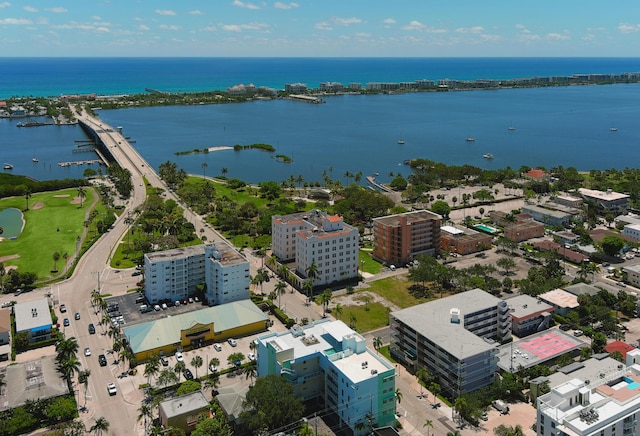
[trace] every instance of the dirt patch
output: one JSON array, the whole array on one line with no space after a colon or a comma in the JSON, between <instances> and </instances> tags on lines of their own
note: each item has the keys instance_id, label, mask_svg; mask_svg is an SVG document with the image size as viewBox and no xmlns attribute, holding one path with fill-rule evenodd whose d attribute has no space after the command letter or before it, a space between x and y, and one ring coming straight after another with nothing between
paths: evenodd
<instances>
[{"instance_id":1,"label":"dirt patch","mask_svg":"<svg viewBox=\"0 0 640 436\"><path fill-rule=\"evenodd\" d=\"M43 202L40 202L33 204L31 208L34 210L42 209L44 207L44 203Z\"/></svg>"},{"instance_id":2,"label":"dirt patch","mask_svg":"<svg viewBox=\"0 0 640 436\"><path fill-rule=\"evenodd\" d=\"M68 194L57 194L59 195L54 195L55 198L66 198L71 196Z\"/></svg>"},{"instance_id":3,"label":"dirt patch","mask_svg":"<svg viewBox=\"0 0 640 436\"><path fill-rule=\"evenodd\" d=\"M16 254L12 254L14 255L8 255L0 257L0 262L5 262L14 259L20 258L20 255Z\"/></svg>"},{"instance_id":4,"label":"dirt patch","mask_svg":"<svg viewBox=\"0 0 640 436\"><path fill-rule=\"evenodd\" d=\"M331 302L335 304L339 303L343 306L364 306L369 303L377 302L389 307L393 310L400 310L396 305L391 303L377 294L373 292L365 291L360 291L351 295L345 294L338 296L334 296L331 301ZM369 297L369 301L367 302L365 297Z\"/></svg>"},{"instance_id":5,"label":"dirt patch","mask_svg":"<svg viewBox=\"0 0 640 436\"><path fill-rule=\"evenodd\" d=\"M69 203L72 204L80 204L81 202L81 200L79 196L77 196Z\"/></svg>"}]
</instances>

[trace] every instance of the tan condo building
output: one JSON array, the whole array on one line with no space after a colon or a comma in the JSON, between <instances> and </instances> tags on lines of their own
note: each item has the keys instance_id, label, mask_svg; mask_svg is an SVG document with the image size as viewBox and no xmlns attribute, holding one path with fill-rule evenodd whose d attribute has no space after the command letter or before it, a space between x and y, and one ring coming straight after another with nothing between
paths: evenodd
<instances>
[{"instance_id":1,"label":"tan condo building","mask_svg":"<svg viewBox=\"0 0 640 436\"><path fill-rule=\"evenodd\" d=\"M404 265L413 260L416 256L423 255L435 256L439 252L441 241L441 234L440 230L442 219L440 215L424 210L375 218L373 220L373 227L374 247L372 255L374 259L389 265Z\"/></svg>"}]
</instances>

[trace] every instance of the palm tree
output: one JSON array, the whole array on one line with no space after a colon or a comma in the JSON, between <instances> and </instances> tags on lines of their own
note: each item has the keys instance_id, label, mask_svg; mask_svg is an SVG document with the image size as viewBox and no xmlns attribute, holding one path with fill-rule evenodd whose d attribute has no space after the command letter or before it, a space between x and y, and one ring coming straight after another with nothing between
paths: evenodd
<instances>
[{"instance_id":1,"label":"palm tree","mask_svg":"<svg viewBox=\"0 0 640 436\"><path fill-rule=\"evenodd\" d=\"M514 427L503 425L505 424L501 424L492 430L494 430L494 435L499 436L524 436L524 434L522 426L518 424Z\"/></svg>"},{"instance_id":2,"label":"palm tree","mask_svg":"<svg viewBox=\"0 0 640 436\"><path fill-rule=\"evenodd\" d=\"M282 309L281 308L281 301L280 296L286 292L287 283L286 285L286 283L282 281L278 281L278 283L276 284L274 289L278 297L278 308Z\"/></svg>"},{"instance_id":3,"label":"palm tree","mask_svg":"<svg viewBox=\"0 0 640 436\"><path fill-rule=\"evenodd\" d=\"M138 410L139 413L137 417L137 423L144 419L144 423L145 433L146 433L148 429L147 419L149 419L149 421L152 421L153 416L153 412L152 408L148 403L144 402L143 402Z\"/></svg>"},{"instance_id":4,"label":"palm tree","mask_svg":"<svg viewBox=\"0 0 640 436\"><path fill-rule=\"evenodd\" d=\"M313 291L313 286L311 280L305 280L302 287L305 292L307 296L307 299L310 300L312 291Z\"/></svg>"},{"instance_id":5,"label":"palm tree","mask_svg":"<svg viewBox=\"0 0 640 436\"><path fill-rule=\"evenodd\" d=\"M102 435L103 432L107 432L109 428L110 425L106 418L102 417L98 417L100 418L95 419L95 423L91 427L89 430L89 433L93 433L98 436Z\"/></svg>"},{"instance_id":6,"label":"palm tree","mask_svg":"<svg viewBox=\"0 0 640 436\"><path fill-rule=\"evenodd\" d=\"M396 388L395 393L395 398L397 403L400 404L402 400L403 396L403 394L400 389L401 388Z\"/></svg>"},{"instance_id":7,"label":"palm tree","mask_svg":"<svg viewBox=\"0 0 640 436\"><path fill-rule=\"evenodd\" d=\"M353 312L349 312L349 326L351 329L355 329L357 319L356 315Z\"/></svg>"},{"instance_id":8,"label":"palm tree","mask_svg":"<svg viewBox=\"0 0 640 436\"><path fill-rule=\"evenodd\" d=\"M85 188L81 187L79 187L77 192L80 199L80 207L81 209L83 205L83 201L86 195L86 191Z\"/></svg>"},{"instance_id":9,"label":"palm tree","mask_svg":"<svg viewBox=\"0 0 640 436\"><path fill-rule=\"evenodd\" d=\"M91 372L88 368L87 370L81 370L78 375L78 382L84 385L85 392L84 395L84 403L83 408L86 408L87 397L88 383L88 382Z\"/></svg>"},{"instance_id":10,"label":"palm tree","mask_svg":"<svg viewBox=\"0 0 640 436\"><path fill-rule=\"evenodd\" d=\"M81 364L77 357L74 355L64 360L58 362L57 369L62 375L62 377L67 383L70 395L73 392L73 387L72 383L74 374L78 372L81 368Z\"/></svg>"},{"instance_id":11,"label":"palm tree","mask_svg":"<svg viewBox=\"0 0 640 436\"><path fill-rule=\"evenodd\" d=\"M461 417L462 411L467 407L467 403L466 399L462 397L458 397L453 404L452 413L455 412L458 414L458 417Z\"/></svg>"},{"instance_id":12,"label":"palm tree","mask_svg":"<svg viewBox=\"0 0 640 436\"><path fill-rule=\"evenodd\" d=\"M209 363L209 367L219 368L220 362L218 358L214 357L215 358L210 359Z\"/></svg>"},{"instance_id":13,"label":"palm tree","mask_svg":"<svg viewBox=\"0 0 640 436\"><path fill-rule=\"evenodd\" d=\"M180 380L182 375L186 369L186 365L184 361L180 361L176 363L173 370L178 377L178 383Z\"/></svg>"},{"instance_id":14,"label":"palm tree","mask_svg":"<svg viewBox=\"0 0 640 436\"><path fill-rule=\"evenodd\" d=\"M339 303L337 303L333 310L333 313L338 320L343 313L343 309L341 304Z\"/></svg>"},{"instance_id":15,"label":"palm tree","mask_svg":"<svg viewBox=\"0 0 640 436\"><path fill-rule=\"evenodd\" d=\"M447 436L461 436L461 432L460 434L459 430L455 430L453 431L447 432Z\"/></svg>"},{"instance_id":16,"label":"palm tree","mask_svg":"<svg viewBox=\"0 0 640 436\"><path fill-rule=\"evenodd\" d=\"M203 364L203 360L201 356L197 355L193 357L190 363L194 367L196 371L196 375L195 378L198 378L198 368L202 366Z\"/></svg>"},{"instance_id":17,"label":"palm tree","mask_svg":"<svg viewBox=\"0 0 640 436\"><path fill-rule=\"evenodd\" d=\"M373 344L374 348L377 352L379 355L379 350L382 346L382 338L378 336L373 338Z\"/></svg>"},{"instance_id":18,"label":"palm tree","mask_svg":"<svg viewBox=\"0 0 640 436\"><path fill-rule=\"evenodd\" d=\"M158 359L157 359L153 357L158 355L153 355L146 361L145 365L144 374L148 379L148 384L150 384L150 381L151 377L157 375L160 369L159 356Z\"/></svg>"},{"instance_id":19,"label":"palm tree","mask_svg":"<svg viewBox=\"0 0 640 436\"><path fill-rule=\"evenodd\" d=\"M55 349L57 353L56 359L58 363L60 363L71 358L72 357L76 357L79 346L76 337L69 337L71 338L61 340L57 342Z\"/></svg>"},{"instance_id":20,"label":"palm tree","mask_svg":"<svg viewBox=\"0 0 640 436\"><path fill-rule=\"evenodd\" d=\"M433 421L429 419L426 419L423 425L423 427L429 427L433 429L434 425L433 426ZM428 435L428 432L427 433Z\"/></svg>"},{"instance_id":21,"label":"palm tree","mask_svg":"<svg viewBox=\"0 0 640 436\"><path fill-rule=\"evenodd\" d=\"M206 379L204 385L204 389L210 389L213 397L214 392L217 388L219 384L219 376L216 374L211 376Z\"/></svg>"},{"instance_id":22,"label":"palm tree","mask_svg":"<svg viewBox=\"0 0 640 436\"><path fill-rule=\"evenodd\" d=\"M320 294L320 299L323 305L323 315L326 314L327 308L328 310L328 305L330 302L332 298L333 294L331 290L332 289L325 289L321 295Z\"/></svg>"},{"instance_id":23,"label":"palm tree","mask_svg":"<svg viewBox=\"0 0 640 436\"><path fill-rule=\"evenodd\" d=\"M224 167L223 168L222 166L221 171L222 176L225 176L228 172L228 168Z\"/></svg>"},{"instance_id":24,"label":"palm tree","mask_svg":"<svg viewBox=\"0 0 640 436\"><path fill-rule=\"evenodd\" d=\"M158 376L157 382L165 388L170 384L174 384L179 382L179 378L177 374L173 370L166 368L161 371Z\"/></svg>"},{"instance_id":25,"label":"palm tree","mask_svg":"<svg viewBox=\"0 0 640 436\"><path fill-rule=\"evenodd\" d=\"M206 179L206 169L208 166L209 165L205 162L202 162L201 166L203 169L203 179Z\"/></svg>"},{"instance_id":26,"label":"palm tree","mask_svg":"<svg viewBox=\"0 0 640 436\"><path fill-rule=\"evenodd\" d=\"M29 199L31 196L31 189L28 187L27 186L24 190L24 194L26 202L26 210L29 210Z\"/></svg>"},{"instance_id":27,"label":"palm tree","mask_svg":"<svg viewBox=\"0 0 640 436\"><path fill-rule=\"evenodd\" d=\"M439 394L441 389L439 384L435 382L431 382L428 387L429 391L433 394L433 403L434 407L435 407L437 399L438 394Z\"/></svg>"},{"instance_id":28,"label":"palm tree","mask_svg":"<svg viewBox=\"0 0 640 436\"><path fill-rule=\"evenodd\" d=\"M52 272L57 272L57 262L60 258L61 257L60 253L56 251L57 252L54 252L52 257L53 257L54 264Z\"/></svg>"},{"instance_id":29,"label":"palm tree","mask_svg":"<svg viewBox=\"0 0 640 436\"><path fill-rule=\"evenodd\" d=\"M251 380L251 385L253 385L253 379L256 378L257 374L257 364L255 360L251 360L249 364L244 367L243 373L244 373L246 378Z\"/></svg>"},{"instance_id":30,"label":"palm tree","mask_svg":"<svg viewBox=\"0 0 640 436\"><path fill-rule=\"evenodd\" d=\"M308 277L312 283L318 277L318 273L319 273L318 267L314 259L311 264L307 267L305 271Z\"/></svg>"}]
</instances>

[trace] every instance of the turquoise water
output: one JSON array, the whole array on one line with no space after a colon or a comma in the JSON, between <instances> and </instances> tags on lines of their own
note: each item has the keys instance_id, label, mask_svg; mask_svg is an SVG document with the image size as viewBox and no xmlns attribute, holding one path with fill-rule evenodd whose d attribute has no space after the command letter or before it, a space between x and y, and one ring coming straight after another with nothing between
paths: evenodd
<instances>
[{"instance_id":1,"label":"turquoise water","mask_svg":"<svg viewBox=\"0 0 640 436\"><path fill-rule=\"evenodd\" d=\"M476 228L482 230L489 233L497 233L498 231L498 229L482 224L477 224L473 226Z\"/></svg>"},{"instance_id":2,"label":"turquoise water","mask_svg":"<svg viewBox=\"0 0 640 436\"><path fill-rule=\"evenodd\" d=\"M21 234L22 228L22 212L15 208L8 208L0 211L0 227L2 227L4 231L0 236L7 239L13 239L17 237Z\"/></svg>"},{"instance_id":3,"label":"turquoise water","mask_svg":"<svg viewBox=\"0 0 640 436\"><path fill-rule=\"evenodd\" d=\"M626 387L631 390L636 389L639 385L640 387L640 383L636 382L631 379L627 377L623 377L623 378L628 384Z\"/></svg>"}]
</instances>

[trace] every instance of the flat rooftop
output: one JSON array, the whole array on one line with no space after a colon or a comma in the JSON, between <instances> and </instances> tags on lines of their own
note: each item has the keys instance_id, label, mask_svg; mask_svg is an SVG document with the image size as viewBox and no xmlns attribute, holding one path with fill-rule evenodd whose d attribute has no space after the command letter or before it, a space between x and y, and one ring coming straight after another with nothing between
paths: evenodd
<instances>
[{"instance_id":1,"label":"flat rooftop","mask_svg":"<svg viewBox=\"0 0 640 436\"><path fill-rule=\"evenodd\" d=\"M581 195L605 201L612 201L624 199L629 198L629 195L615 192L610 190L606 191L593 190L584 188L579 188L578 191Z\"/></svg>"},{"instance_id":2,"label":"flat rooftop","mask_svg":"<svg viewBox=\"0 0 640 436\"><path fill-rule=\"evenodd\" d=\"M195 245L197 246L182 247L163 251L147 253L145 255L151 262L155 262L162 261L167 259L176 258L184 258L201 255L204 255L205 250L204 245Z\"/></svg>"},{"instance_id":3,"label":"flat rooftop","mask_svg":"<svg viewBox=\"0 0 640 436\"><path fill-rule=\"evenodd\" d=\"M415 330L424 337L428 338L452 355L459 359L484 352L496 346L464 328L464 316L469 314L496 307L502 300L480 289L475 289L391 313L392 316ZM452 323L450 311L455 308L460 311L460 323Z\"/></svg>"},{"instance_id":4,"label":"flat rooftop","mask_svg":"<svg viewBox=\"0 0 640 436\"><path fill-rule=\"evenodd\" d=\"M579 306L578 300L577 296L566 291L558 288L539 295L538 297L546 301L555 306L563 308L575 308Z\"/></svg>"},{"instance_id":5,"label":"flat rooftop","mask_svg":"<svg viewBox=\"0 0 640 436\"><path fill-rule=\"evenodd\" d=\"M52 319L48 302L46 298L36 300L16 303L14 306L14 311L16 327L16 332L29 331L43 327L50 327L52 324Z\"/></svg>"},{"instance_id":6,"label":"flat rooftop","mask_svg":"<svg viewBox=\"0 0 640 436\"><path fill-rule=\"evenodd\" d=\"M554 307L536 298L523 294L504 300L508 303L512 317L519 319L525 319L542 311L551 313L554 311Z\"/></svg>"},{"instance_id":7,"label":"flat rooftop","mask_svg":"<svg viewBox=\"0 0 640 436\"><path fill-rule=\"evenodd\" d=\"M406 219L407 224L429 220L442 220L442 216L429 211L423 210L415 211L375 218L372 220L375 222L379 222L387 226L400 226L400 217Z\"/></svg>"}]
</instances>

